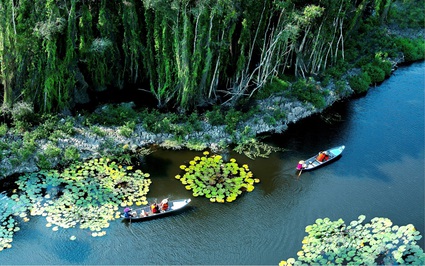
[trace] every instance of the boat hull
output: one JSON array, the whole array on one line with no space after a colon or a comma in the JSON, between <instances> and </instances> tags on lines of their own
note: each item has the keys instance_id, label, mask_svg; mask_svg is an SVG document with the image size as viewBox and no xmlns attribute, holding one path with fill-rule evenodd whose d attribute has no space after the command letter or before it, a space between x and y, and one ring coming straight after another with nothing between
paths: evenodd
<instances>
[{"instance_id":1,"label":"boat hull","mask_svg":"<svg viewBox=\"0 0 425 266\"><path fill-rule=\"evenodd\" d=\"M158 218L170 215L178 212L185 209L191 201L191 199L179 199L181 200L177 200L169 201L169 206L167 210L166 211L162 211L158 213L152 213L150 209L150 206L147 206L133 210L137 214L133 217L126 217L122 216L122 218L126 221L130 221L132 222L149 220ZM147 216L141 216L142 210L144 210L147 214Z\"/></svg>"},{"instance_id":2,"label":"boat hull","mask_svg":"<svg viewBox=\"0 0 425 266\"><path fill-rule=\"evenodd\" d=\"M315 169L327 164L338 159L341 155L346 146L343 145L331 148L325 151L329 154L329 156L327 160L323 161L318 161L317 159L319 155L319 153L312 157L304 161L304 162L303 166L301 170L303 171L307 171Z\"/></svg>"}]
</instances>

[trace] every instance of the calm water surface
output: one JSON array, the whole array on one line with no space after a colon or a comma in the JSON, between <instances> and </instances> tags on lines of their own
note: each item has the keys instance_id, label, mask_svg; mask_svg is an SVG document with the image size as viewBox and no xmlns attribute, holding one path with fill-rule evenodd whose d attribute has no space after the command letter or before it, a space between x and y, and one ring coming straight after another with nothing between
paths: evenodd
<instances>
[{"instance_id":1,"label":"calm water surface","mask_svg":"<svg viewBox=\"0 0 425 266\"><path fill-rule=\"evenodd\" d=\"M349 102L338 103L323 115L310 118L293 125L283 134L270 137L266 141L286 149L286 151L273 154L269 159L258 159L254 161L237 154L227 154L241 163L247 163L261 181L253 192L246 194L232 204L213 204L203 198L193 198L192 207L185 212L178 215L146 222L128 224L118 220L113 222L104 237L94 238L87 232L76 229L53 231L46 227L44 217L37 217L22 226L14 239L13 248L0 253L0 264L270 264L277 265L281 260L296 256L305 235L304 228L319 218L329 217L334 220L341 218L348 223L363 213L368 221L374 217L386 217L399 225L413 224L424 236L424 74L425 64L422 62L398 69L393 76L381 85L369 91L366 96ZM202 153L185 151L158 151L146 159L146 171L150 171L153 181L149 197L160 199L164 197L183 198L192 196L173 176L179 172L179 165ZM302 174L299 179L295 174L294 168L299 160L310 157L319 150L342 144L346 146L343 156L337 161L323 168ZM68 241L70 235L76 235L78 240ZM419 244L424 246L423 238Z\"/></svg>"}]
</instances>

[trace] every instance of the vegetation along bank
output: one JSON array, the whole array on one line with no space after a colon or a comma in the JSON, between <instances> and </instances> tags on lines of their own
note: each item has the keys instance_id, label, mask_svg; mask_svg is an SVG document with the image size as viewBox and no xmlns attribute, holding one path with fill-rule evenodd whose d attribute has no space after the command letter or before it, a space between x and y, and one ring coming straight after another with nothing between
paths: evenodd
<instances>
[{"instance_id":1,"label":"vegetation along bank","mask_svg":"<svg viewBox=\"0 0 425 266\"><path fill-rule=\"evenodd\" d=\"M391 75L399 64L424 59L424 4L416 0L305 1L301 0L281 1L264 0L190 1L107 0L95 1L6 1L0 0L0 90L2 94L0 118L0 180L7 183L11 175L21 174L15 183L17 188L0 198L4 204L1 214L0 251L11 247L14 233L20 230L18 221L29 221L28 214L46 216L46 226L55 230L79 226L83 229L89 229L94 237L105 235L110 221L120 218L119 206L146 205L150 183L150 175L132 167L132 159L148 155L157 146L166 148L221 151L230 147L252 158L266 156L275 149L259 141L258 134L282 132L292 123L325 109L337 101L365 92ZM303 241L303 251L297 252L298 260L290 258L280 264L316 263L423 264L424 252L416 243L421 237L413 226L393 226L389 219L375 218L363 226L365 218L362 214L348 225L341 220L319 219L305 230L309 234ZM205 196L212 202L232 202L244 191L250 192L259 181L250 171L248 165L238 165L234 159L224 163L221 156L205 152L181 167L182 174L175 177L195 196Z\"/></svg>"},{"instance_id":2,"label":"vegetation along bank","mask_svg":"<svg viewBox=\"0 0 425 266\"><path fill-rule=\"evenodd\" d=\"M1 90L3 94L0 127L0 178L15 174L68 165L74 161L107 156L129 163L134 156L142 156L151 152L152 144L174 149L184 148L217 151L231 147L252 157L265 156L274 149L257 140L258 133L283 132L289 124L323 110L337 101L368 90L388 77L398 64L424 59L423 7L418 1L322 1L318 3L307 3L303 1L202 1L195 4L178 1L168 5L160 2L130 1L123 2L100 1L92 2L69 1L58 5L54 0L41 3L28 1L13 5L0 0L0 38Z\"/></svg>"}]
</instances>

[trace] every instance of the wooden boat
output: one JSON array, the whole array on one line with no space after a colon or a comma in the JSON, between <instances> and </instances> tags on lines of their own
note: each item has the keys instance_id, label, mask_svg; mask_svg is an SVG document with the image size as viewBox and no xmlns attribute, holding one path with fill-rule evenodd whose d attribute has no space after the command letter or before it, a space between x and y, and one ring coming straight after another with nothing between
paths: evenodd
<instances>
[{"instance_id":1,"label":"wooden boat","mask_svg":"<svg viewBox=\"0 0 425 266\"><path fill-rule=\"evenodd\" d=\"M297 167L298 172L299 171L306 171L311 170L317 168L334 160L338 158L342 153L346 146L342 145L337 147L331 148L322 152L320 152L314 156L304 161L300 161ZM321 161L321 157L325 157L322 159ZM320 155L323 153L325 155Z\"/></svg>"},{"instance_id":2,"label":"wooden boat","mask_svg":"<svg viewBox=\"0 0 425 266\"><path fill-rule=\"evenodd\" d=\"M130 212L133 213L133 217L125 217L123 214L122 217L125 220L132 221L137 221L153 219L171 214L183 209L188 206L188 205L191 201L191 199L181 199L177 200L169 201L168 202L169 205L167 210L163 211L162 210L158 213L152 213L152 212L149 205L142 208L135 209ZM142 214L144 213L145 215Z\"/></svg>"}]
</instances>

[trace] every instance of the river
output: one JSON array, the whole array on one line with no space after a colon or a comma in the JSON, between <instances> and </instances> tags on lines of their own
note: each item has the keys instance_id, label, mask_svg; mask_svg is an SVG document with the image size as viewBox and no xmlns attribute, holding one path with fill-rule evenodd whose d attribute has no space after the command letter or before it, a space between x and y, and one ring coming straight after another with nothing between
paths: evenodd
<instances>
[{"instance_id":1,"label":"river","mask_svg":"<svg viewBox=\"0 0 425 266\"><path fill-rule=\"evenodd\" d=\"M424 236L424 80L425 62L420 62L397 70L389 79L369 91L366 96L338 103L321 115L311 117L290 126L286 132L266 138L265 141L287 150L273 154L267 159L251 160L238 154L228 154L240 163L248 163L255 176L261 180L253 192L245 194L230 204L211 203L205 198L192 198L191 208L177 215L151 221L128 224L119 220L112 222L105 236L93 238L88 232L77 229L61 229L55 232L45 226L44 217L36 217L21 226L21 230L15 235L12 248L0 252L0 264L128 264L132 265L149 264L251 264L276 265L282 260L296 256L296 252L301 249L305 227L319 218L328 217L333 220L341 218L348 223L364 213L368 222L374 217L387 217L398 225L413 224ZM189 151L158 151L146 158L144 170L150 172L153 183L148 197L160 199L166 197L173 199L191 197L191 193L173 176L179 172L179 166L201 153ZM340 159L329 165L311 172L305 172L298 178L294 170L298 161L314 155L318 150L345 144L346 148ZM74 242L69 240L70 235L78 236ZM424 248L424 240L420 239L420 245Z\"/></svg>"}]
</instances>

